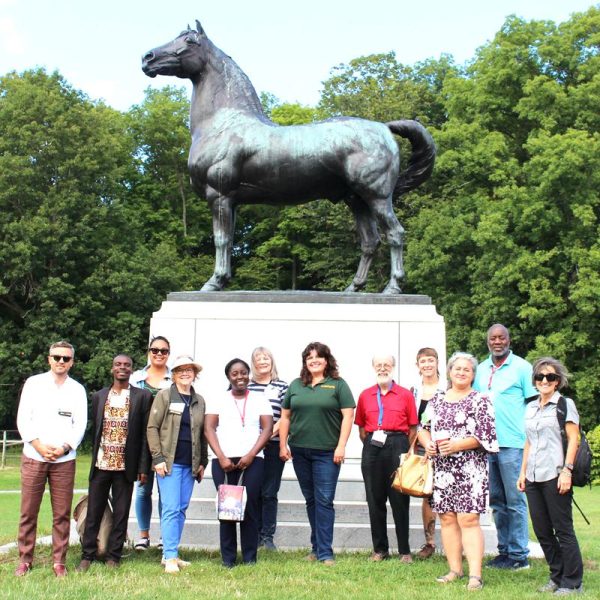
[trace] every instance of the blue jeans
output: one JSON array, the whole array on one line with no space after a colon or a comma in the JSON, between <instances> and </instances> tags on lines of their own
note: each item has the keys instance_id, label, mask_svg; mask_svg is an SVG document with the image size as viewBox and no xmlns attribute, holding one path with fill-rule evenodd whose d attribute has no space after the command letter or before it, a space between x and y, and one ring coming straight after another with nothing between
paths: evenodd
<instances>
[{"instance_id":1,"label":"blue jeans","mask_svg":"<svg viewBox=\"0 0 600 600\"><path fill-rule=\"evenodd\" d=\"M152 469L147 476L147 483L141 484L137 480L136 485L135 508L139 531L149 531L150 529L152 510L152 495L155 473ZM159 493L158 507L159 519L162 514L162 505Z\"/></svg>"},{"instance_id":2,"label":"blue jeans","mask_svg":"<svg viewBox=\"0 0 600 600\"><path fill-rule=\"evenodd\" d=\"M525 495L518 490L516 484L520 471L523 453L523 449L502 447L498 454L489 454L489 468L490 506L492 510L497 531L499 554L509 556L510 560L521 561L526 560L529 554L528 545L528 515Z\"/></svg>"},{"instance_id":3,"label":"blue jeans","mask_svg":"<svg viewBox=\"0 0 600 600\"><path fill-rule=\"evenodd\" d=\"M194 482L191 466L187 465L173 464L170 473L164 477L156 476L162 500L161 530L163 541L163 558L169 559L178 557L178 548L181 538L185 521L186 511L189 505L193 490Z\"/></svg>"},{"instance_id":4,"label":"blue jeans","mask_svg":"<svg viewBox=\"0 0 600 600\"><path fill-rule=\"evenodd\" d=\"M340 470L340 466L333 462L334 451L311 449L291 446L290 450L292 454L294 468L301 490L306 502L306 508L311 530L311 543L312 551L319 561L333 559L334 555L332 550L335 514L333 502Z\"/></svg>"},{"instance_id":5,"label":"blue jeans","mask_svg":"<svg viewBox=\"0 0 600 600\"><path fill-rule=\"evenodd\" d=\"M262 507L261 516L260 539L266 541L272 541L276 530L278 502L278 492L280 488L283 470L285 463L279 458L279 442L270 441L264 448L264 469L263 480L261 490L261 497Z\"/></svg>"}]
</instances>

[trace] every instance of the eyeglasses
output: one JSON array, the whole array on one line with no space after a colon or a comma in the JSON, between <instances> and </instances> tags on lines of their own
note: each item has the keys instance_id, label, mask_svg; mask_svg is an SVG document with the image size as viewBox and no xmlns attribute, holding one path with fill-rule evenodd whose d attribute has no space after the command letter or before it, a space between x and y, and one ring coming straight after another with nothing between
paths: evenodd
<instances>
[{"instance_id":1,"label":"eyeglasses","mask_svg":"<svg viewBox=\"0 0 600 600\"><path fill-rule=\"evenodd\" d=\"M535 382L541 382L546 378L549 383L559 381L560 378L558 374L552 373L538 373L533 376Z\"/></svg>"},{"instance_id":2,"label":"eyeglasses","mask_svg":"<svg viewBox=\"0 0 600 600\"><path fill-rule=\"evenodd\" d=\"M69 363L74 358L71 356L55 355L51 355L51 357L54 361L54 362L58 363L62 361L64 363Z\"/></svg>"},{"instance_id":3,"label":"eyeglasses","mask_svg":"<svg viewBox=\"0 0 600 600\"><path fill-rule=\"evenodd\" d=\"M169 354L170 350L166 348L161 348L151 347L153 348L149 348L149 352L153 354L154 355L160 354L164 356Z\"/></svg>"},{"instance_id":4,"label":"eyeglasses","mask_svg":"<svg viewBox=\"0 0 600 600\"><path fill-rule=\"evenodd\" d=\"M190 373L195 373L195 370L192 368L178 368L180 369L173 370L173 373L179 374Z\"/></svg>"}]
</instances>

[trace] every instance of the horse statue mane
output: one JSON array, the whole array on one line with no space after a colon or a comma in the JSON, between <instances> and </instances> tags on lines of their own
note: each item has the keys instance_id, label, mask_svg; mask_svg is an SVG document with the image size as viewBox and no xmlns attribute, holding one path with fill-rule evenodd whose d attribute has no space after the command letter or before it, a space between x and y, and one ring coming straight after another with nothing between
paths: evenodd
<instances>
[{"instance_id":1,"label":"horse statue mane","mask_svg":"<svg viewBox=\"0 0 600 600\"><path fill-rule=\"evenodd\" d=\"M305 125L278 126L266 117L255 89L247 76L237 64L208 38L200 23L196 20L196 31L189 27L171 41L144 54L141 69L150 77L164 75L190 79L193 86L190 120L191 140L188 164L192 185L197 194L208 202L212 213L216 255L213 276L202 286L202 291L221 291L231 279L231 259L236 207L245 203L263 203L277 205L298 204L321 198L345 202L354 215L360 240L361 256L357 271L346 291L355 292L364 288L370 266L382 232L390 246L391 262L390 279L384 291L389 294L401 293L400 283L403 277L403 248L404 230L394 214L393 202L428 179L434 166L436 151L433 139L423 125L414 120L397 120L385 124L352 117L340 117ZM393 134L409 139L412 151L406 169L400 173L400 151Z\"/></svg>"}]
</instances>

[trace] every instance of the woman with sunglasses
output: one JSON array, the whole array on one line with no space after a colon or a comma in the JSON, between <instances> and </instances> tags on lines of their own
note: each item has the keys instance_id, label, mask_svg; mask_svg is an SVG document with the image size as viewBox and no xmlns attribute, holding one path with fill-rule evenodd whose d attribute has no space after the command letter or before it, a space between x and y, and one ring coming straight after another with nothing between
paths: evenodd
<instances>
[{"instance_id":1,"label":"woman with sunglasses","mask_svg":"<svg viewBox=\"0 0 600 600\"><path fill-rule=\"evenodd\" d=\"M161 517L161 528L163 539L163 562L166 573L173 574L190 564L178 557L178 549L185 521L186 511L191 498L195 481L201 482L208 459L207 443L204 433L205 403L203 397L196 393L192 385L202 368L190 355L178 356L172 366L173 383L169 389L163 389L157 394L150 413L147 430L147 437L163 505Z\"/></svg>"},{"instance_id":2,"label":"woman with sunglasses","mask_svg":"<svg viewBox=\"0 0 600 600\"><path fill-rule=\"evenodd\" d=\"M568 385L568 372L559 360L549 357L537 359L533 367L533 382L540 396L527 405L525 415L526 438L520 475L517 484L519 490L526 493L533 527L550 569L550 580L537 591L542 592L554 592L554 596L582 592L583 562L573 525L572 512L572 469L578 445L579 431L579 416L573 400L566 398L566 418L565 428L567 444L565 453L560 426L557 417L557 405L561 395L559 391Z\"/></svg>"},{"instance_id":3,"label":"woman with sunglasses","mask_svg":"<svg viewBox=\"0 0 600 600\"><path fill-rule=\"evenodd\" d=\"M148 364L142 369L135 371L130 378L130 383L135 387L150 390L154 399L159 391L170 387L172 382L171 377L171 372L167 364L170 353L170 344L166 337L156 336L151 339L148 350ZM140 537L134 546L135 550L142 551L150 548L150 526L152 511L152 492L154 484L154 471L150 469L145 483L136 482L135 501L135 508ZM161 503L159 495L159 517L161 513ZM159 541L159 548L163 545Z\"/></svg>"},{"instance_id":4,"label":"woman with sunglasses","mask_svg":"<svg viewBox=\"0 0 600 600\"><path fill-rule=\"evenodd\" d=\"M270 403L263 393L249 390L250 368L246 362L235 357L225 365L225 374L229 382L229 388L224 395L210 400L206 410L205 435L215 456L211 464L212 476L216 489L222 484L237 485L243 473L243 481L239 485L245 486L247 497L244 518L240 525L240 538L243 562L250 565L256 562L259 537L260 509L260 498L264 467L263 449L271 437L273 426L273 415ZM220 524L220 547L223 564L227 569L235 566L237 551L237 522L222 520Z\"/></svg>"}]
</instances>

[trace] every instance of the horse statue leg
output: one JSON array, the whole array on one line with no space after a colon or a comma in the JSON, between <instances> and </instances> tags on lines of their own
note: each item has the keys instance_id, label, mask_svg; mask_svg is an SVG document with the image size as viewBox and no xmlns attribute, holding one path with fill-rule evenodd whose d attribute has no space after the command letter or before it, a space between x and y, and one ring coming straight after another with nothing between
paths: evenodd
<instances>
[{"instance_id":1,"label":"horse statue leg","mask_svg":"<svg viewBox=\"0 0 600 600\"><path fill-rule=\"evenodd\" d=\"M361 245L361 257L357 271L350 285L346 288L345 292L357 292L364 288L369 270L376 250L380 242L380 238L375 220L369 209L361 199L355 198L351 200L347 200L346 203L353 212L355 218Z\"/></svg>"},{"instance_id":2,"label":"horse statue leg","mask_svg":"<svg viewBox=\"0 0 600 600\"><path fill-rule=\"evenodd\" d=\"M403 252L404 230L393 211L392 200L391 196L384 199L377 199L372 201L370 206L380 228L384 234L390 246L391 261L390 272L390 279L382 294L401 294L400 282L404 278L403 259Z\"/></svg>"},{"instance_id":3,"label":"horse statue leg","mask_svg":"<svg viewBox=\"0 0 600 600\"><path fill-rule=\"evenodd\" d=\"M200 291L221 291L231 278L231 258L235 219L235 208L231 199L225 196L220 196L210 202L213 222L213 232L215 248L215 267L213 275L204 285Z\"/></svg>"}]
</instances>

